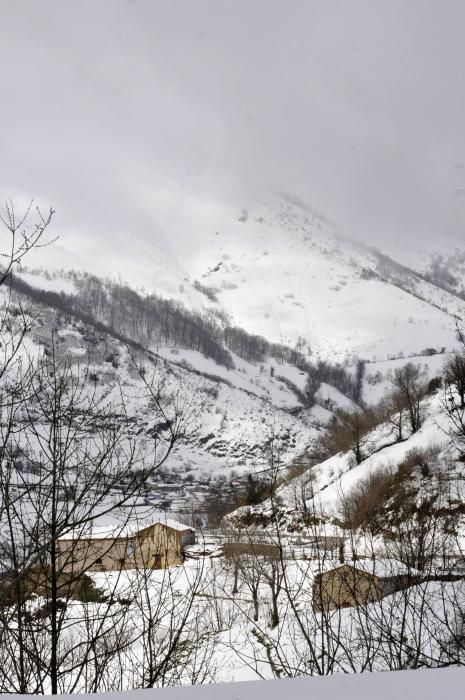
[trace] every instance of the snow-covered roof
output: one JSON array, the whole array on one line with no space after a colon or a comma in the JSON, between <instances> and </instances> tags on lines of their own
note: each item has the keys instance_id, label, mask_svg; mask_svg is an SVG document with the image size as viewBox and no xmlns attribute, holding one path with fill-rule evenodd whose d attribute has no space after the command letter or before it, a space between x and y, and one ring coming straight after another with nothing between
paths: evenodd
<instances>
[{"instance_id":1,"label":"snow-covered roof","mask_svg":"<svg viewBox=\"0 0 465 700\"><path fill-rule=\"evenodd\" d=\"M128 526L123 526L116 524L103 526L95 526L83 528L78 528L70 531L60 537L59 540L97 539L107 539L126 538L132 536L138 529Z\"/></svg>"},{"instance_id":2,"label":"snow-covered roof","mask_svg":"<svg viewBox=\"0 0 465 700\"><path fill-rule=\"evenodd\" d=\"M416 575L420 573L417 570L407 566L401 562L395 559L361 559L354 561L347 561L342 564L338 561L327 561L319 568L317 573L323 573L340 568L343 566L349 566L353 568L373 575L379 578L386 578L394 576L409 575Z\"/></svg>"},{"instance_id":3,"label":"snow-covered roof","mask_svg":"<svg viewBox=\"0 0 465 700\"><path fill-rule=\"evenodd\" d=\"M170 518L166 519L160 518L143 527L138 529L139 532L155 524L159 523L164 525L172 529L180 531L194 531L196 530L192 527Z\"/></svg>"},{"instance_id":4,"label":"snow-covered roof","mask_svg":"<svg viewBox=\"0 0 465 700\"><path fill-rule=\"evenodd\" d=\"M96 539L96 540L107 539L113 539L134 537L137 533L141 532L151 527L156 524L162 524L169 528L182 532L190 530L195 532L195 529L182 523L173 519L158 518L146 524L136 526L129 524L127 525L113 524L102 526L97 526L93 525L87 528L80 528L70 531L59 538L61 540Z\"/></svg>"}]
</instances>

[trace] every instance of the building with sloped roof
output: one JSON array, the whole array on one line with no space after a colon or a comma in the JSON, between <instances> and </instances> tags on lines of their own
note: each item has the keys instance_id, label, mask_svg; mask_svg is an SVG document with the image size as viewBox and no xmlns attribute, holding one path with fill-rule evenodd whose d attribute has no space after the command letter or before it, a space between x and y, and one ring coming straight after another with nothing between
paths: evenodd
<instances>
[{"instance_id":1,"label":"building with sloped roof","mask_svg":"<svg viewBox=\"0 0 465 700\"><path fill-rule=\"evenodd\" d=\"M58 539L58 567L60 571L68 573L78 573L88 571L114 571L139 568L162 569L181 564L184 560L184 547L195 542L195 529L171 519L161 519L138 528L116 526L96 527L71 531Z\"/></svg>"},{"instance_id":2,"label":"building with sloped roof","mask_svg":"<svg viewBox=\"0 0 465 700\"><path fill-rule=\"evenodd\" d=\"M419 572L394 559L382 559L376 560L363 559L355 561L335 564L329 562L316 573L313 585L313 609L320 611L362 605L379 600L388 595L400 590L407 588L417 582L420 576Z\"/></svg>"}]
</instances>

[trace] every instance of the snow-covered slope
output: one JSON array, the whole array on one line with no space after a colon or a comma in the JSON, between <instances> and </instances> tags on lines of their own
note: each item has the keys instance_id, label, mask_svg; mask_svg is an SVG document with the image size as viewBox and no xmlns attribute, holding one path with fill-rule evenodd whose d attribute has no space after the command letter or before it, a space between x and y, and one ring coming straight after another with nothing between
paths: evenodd
<instances>
[{"instance_id":1,"label":"snow-covered slope","mask_svg":"<svg viewBox=\"0 0 465 700\"><path fill-rule=\"evenodd\" d=\"M399 466L413 450L423 451L433 448L443 453L443 466L451 447L448 435L449 422L442 410L441 403L442 397L438 395L431 398L425 407L426 417L421 429L406 440L377 451L383 445L391 442L387 425L382 424L370 435L371 453L361 464L355 466L351 452L338 454L321 463L312 471L314 476L315 506L319 511L328 515L335 515L339 512L344 498L358 482L372 473L382 469L396 470Z\"/></svg>"},{"instance_id":2,"label":"snow-covered slope","mask_svg":"<svg viewBox=\"0 0 465 700\"><path fill-rule=\"evenodd\" d=\"M342 237L329 222L304 204L288 197L274 197L246 209L217 204L191 196L170 194L157 203L154 229L117 235L111 248L97 240L79 248L70 240L63 239L53 246L35 252L28 261L29 270L44 268L49 272L83 268L91 273L123 280L134 288L176 300L197 311L211 309L251 333L258 333L271 341L299 347L305 352L311 351L320 357L340 360L353 353L368 359L385 359L390 355L419 352L429 346L450 348L454 344L455 318L465 318L465 302L456 295L462 285L443 288L434 281L428 281L419 274L427 271L427 265L413 261L417 271L405 266L402 258L393 259L354 241ZM65 276L55 279L56 289L66 282ZM44 284L40 274L36 279L38 287ZM441 251L448 256L450 249Z\"/></svg>"},{"instance_id":3,"label":"snow-covered slope","mask_svg":"<svg viewBox=\"0 0 465 700\"><path fill-rule=\"evenodd\" d=\"M131 351L122 334L73 315L72 311L63 312L52 305L41 306L34 300L16 291L13 304L19 301L32 312L32 329L24 341L24 352L33 358L50 352L53 334L56 356L69 358L74 365L80 365L93 380L88 380L90 394L96 388L103 391L112 386L121 386L125 397L126 409L132 417L134 431L149 460L153 444L151 436L156 427L149 402L143 399L147 392L138 368L143 368L143 376L163 385L163 395L186 412L187 428L184 440L176 446L169 459L155 479L146 497L153 505L178 511L187 508L187 504L201 501L209 486L217 480L230 490L232 480L238 485L242 475L268 466L269 447L273 439L280 440L283 461L292 461L312 445L321 430L322 417L307 410L302 401L308 373L294 365L267 356L258 362L250 362L230 352L231 364L226 366L198 351L167 343L151 348L135 343ZM43 278L53 288L56 280ZM73 285L72 278L64 278L68 285Z\"/></svg>"},{"instance_id":4,"label":"snow-covered slope","mask_svg":"<svg viewBox=\"0 0 465 700\"><path fill-rule=\"evenodd\" d=\"M447 362L451 358L451 353L447 352L440 352L433 354L414 355L407 358L401 357L393 359L367 363L365 366L363 389L363 398L366 404L375 405L385 397L392 389L392 377L395 370L402 367L408 362L419 365L426 379L430 380L442 374Z\"/></svg>"},{"instance_id":5,"label":"snow-covered slope","mask_svg":"<svg viewBox=\"0 0 465 700\"><path fill-rule=\"evenodd\" d=\"M306 515L311 514L329 524L340 523L343 516L345 505L356 487L363 481L366 485L373 475L392 475L397 484L396 488L409 489L410 498L416 499L420 493L434 495L438 512L442 512L442 516L462 513L461 506L465 498L464 482L465 470L458 446L461 438L454 437L458 431L445 407L448 401L442 389L422 400L421 408L422 422L420 429L410 435L405 423L406 433L401 441L396 441L392 425L381 417L375 426L362 439L363 460L357 465L353 450L337 452L328 458L302 471L296 477L286 480L277 490L275 503L269 499L255 506L242 507L228 516L231 523L240 523L244 518L260 527L276 528L276 514L282 527L291 531L305 529ZM460 514L457 523L457 537L465 538L465 522ZM391 365L390 371L402 362L398 360L384 365ZM437 356L430 359L434 370L434 360L444 359ZM380 506L383 510L388 504L383 502ZM391 496L396 492L391 489Z\"/></svg>"}]
</instances>

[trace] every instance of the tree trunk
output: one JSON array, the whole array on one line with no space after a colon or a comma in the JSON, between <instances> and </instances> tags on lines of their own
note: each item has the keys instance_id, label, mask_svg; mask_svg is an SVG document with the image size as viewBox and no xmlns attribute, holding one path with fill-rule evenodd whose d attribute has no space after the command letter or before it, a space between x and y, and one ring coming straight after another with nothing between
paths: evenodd
<instances>
[{"instance_id":1,"label":"tree trunk","mask_svg":"<svg viewBox=\"0 0 465 700\"><path fill-rule=\"evenodd\" d=\"M253 591L252 598L253 596L254 612L254 621L257 622L259 618L259 608L258 595L258 591Z\"/></svg>"}]
</instances>

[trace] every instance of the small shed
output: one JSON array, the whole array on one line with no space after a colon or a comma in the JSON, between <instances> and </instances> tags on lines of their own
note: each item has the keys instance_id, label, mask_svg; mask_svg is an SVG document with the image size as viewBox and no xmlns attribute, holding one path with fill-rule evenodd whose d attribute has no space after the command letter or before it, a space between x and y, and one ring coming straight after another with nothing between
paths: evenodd
<instances>
[{"instance_id":1,"label":"small shed","mask_svg":"<svg viewBox=\"0 0 465 700\"><path fill-rule=\"evenodd\" d=\"M58 539L58 566L61 571L75 573L89 570L106 571L140 568L161 569L180 564L184 561L184 546L195 543L195 529L172 519L162 519L136 529L117 527L95 527L86 530L72 531Z\"/></svg>"},{"instance_id":2,"label":"small shed","mask_svg":"<svg viewBox=\"0 0 465 700\"><path fill-rule=\"evenodd\" d=\"M364 559L351 562L335 564L330 563L316 574L313 585L313 609L320 611L362 605L379 600L386 596L395 592L409 587L418 581L419 573L395 559L381 559L377 560Z\"/></svg>"},{"instance_id":3,"label":"small shed","mask_svg":"<svg viewBox=\"0 0 465 700\"><path fill-rule=\"evenodd\" d=\"M223 552L226 558L231 559L235 559L244 555L262 556L268 558L275 559L279 559L282 553L282 549L280 545L270 533L250 529L251 530L233 530L222 533L223 545Z\"/></svg>"}]
</instances>

